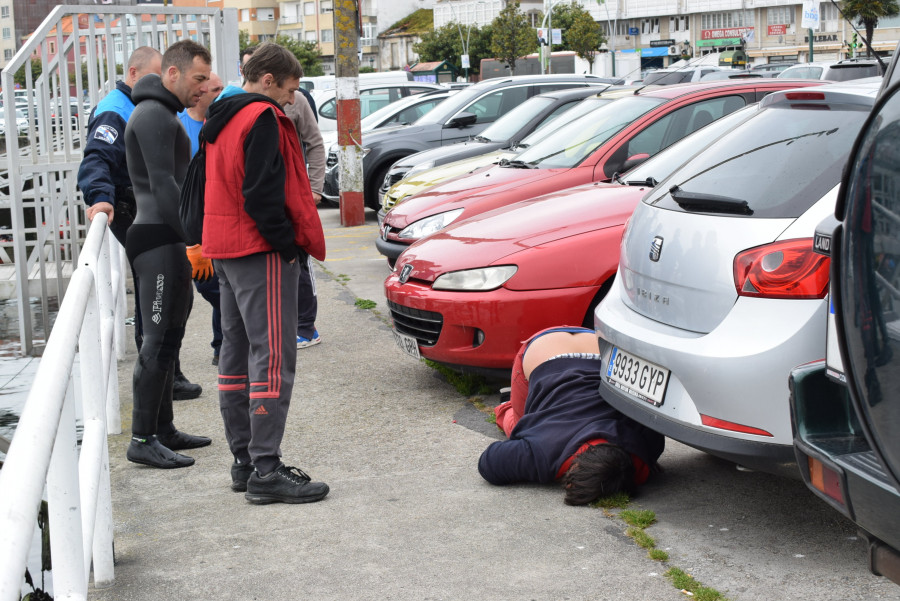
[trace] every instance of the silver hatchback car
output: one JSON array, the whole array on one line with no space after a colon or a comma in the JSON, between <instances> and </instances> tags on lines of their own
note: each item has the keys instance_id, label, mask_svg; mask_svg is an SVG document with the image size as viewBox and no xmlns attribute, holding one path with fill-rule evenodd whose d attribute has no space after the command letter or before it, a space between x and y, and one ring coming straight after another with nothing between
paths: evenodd
<instances>
[{"instance_id":1,"label":"silver hatchback car","mask_svg":"<svg viewBox=\"0 0 900 601\"><path fill-rule=\"evenodd\" d=\"M797 476L788 400L788 377L793 366L824 357L828 260L811 249L815 226L833 210L841 173L854 140L875 101L879 80L772 93L759 104L759 115L731 131L660 184L640 202L623 235L618 273L611 290L595 311L595 325L604 362L601 392L616 409L673 439L751 468Z\"/></svg>"}]
</instances>

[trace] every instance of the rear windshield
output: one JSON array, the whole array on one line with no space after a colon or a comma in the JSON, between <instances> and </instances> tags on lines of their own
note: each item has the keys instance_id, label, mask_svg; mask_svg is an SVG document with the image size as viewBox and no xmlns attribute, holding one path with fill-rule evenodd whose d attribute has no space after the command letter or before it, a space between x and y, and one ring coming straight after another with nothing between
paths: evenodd
<instances>
[{"instance_id":1,"label":"rear windshield","mask_svg":"<svg viewBox=\"0 0 900 601\"><path fill-rule=\"evenodd\" d=\"M651 73L645 76L642 83L646 85L656 84L659 85L668 85L687 82L690 82L694 71L687 70L689 71L682 71L664 72L660 71Z\"/></svg>"},{"instance_id":2,"label":"rear windshield","mask_svg":"<svg viewBox=\"0 0 900 601\"><path fill-rule=\"evenodd\" d=\"M699 212L715 212L678 204L669 192L676 185L682 198L698 194L740 203L745 201L752 217L769 218L797 218L838 183L851 147L868 113L868 108L860 105L835 104L825 107L782 103L765 109L754 119L736 128L674 174L666 184L646 197L643 202L671 210Z\"/></svg>"},{"instance_id":3,"label":"rear windshield","mask_svg":"<svg viewBox=\"0 0 900 601\"><path fill-rule=\"evenodd\" d=\"M880 67L875 64L853 64L849 65L834 65L827 72L824 79L831 81L844 81L877 76L881 75Z\"/></svg>"},{"instance_id":4,"label":"rear windshield","mask_svg":"<svg viewBox=\"0 0 900 601\"><path fill-rule=\"evenodd\" d=\"M540 168L569 168L577 166L596 149L639 117L663 103L664 99L638 96L629 96L615 101L564 125L547 137L528 148L517 157L518 161Z\"/></svg>"}]
</instances>

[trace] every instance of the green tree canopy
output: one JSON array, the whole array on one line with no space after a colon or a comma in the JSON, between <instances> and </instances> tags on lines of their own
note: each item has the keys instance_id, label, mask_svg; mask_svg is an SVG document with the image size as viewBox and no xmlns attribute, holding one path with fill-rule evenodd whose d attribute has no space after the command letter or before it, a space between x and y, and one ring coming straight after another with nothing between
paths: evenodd
<instances>
[{"instance_id":1,"label":"green tree canopy","mask_svg":"<svg viewBox=\"0 0 900 601\"><path fill-rule=\"evenodd\" d=\"M586 10L578 14L566 33L565 40L569 49L575 52L577 56L587 61L592 69L594 57L599 53L602 45L606 41L600 24L596 22Z\"/></svg>"},{"instance_id":2,"label":"green tree canopy","mask_svg":"<svg viewBox=\"0 0 900 601\"><path fill-rule=\"evenodd\" d=\"M302 67L304 75L307 77L319 76L324 75L324 71L321 65L321 55L317 43L310 41L300 41L292 37L285 35L278 35L275 42L288 50L295 55Z\"/></svg>"},{"instance_id":3,"label":"green tree canopy","mask_svg":"<svg viewBox=\"0 0 900 601\"><path fill-rule=\"evenodd\" d=\"M462 72L461 56L463 52L462 40L467 38L469 46L470 66L470 72L479 72L480 59L493 57L490 48L491 30L490 25L482 28L473 27L469 30L462 26L458 27L454 21L437 29L423 33L420 41L412 47L422 62L433 62L445 60L453 64Z\"/></svg>"},{"instance_id":4,"label":"green tree canopy","mask_svg":"<svg viewBox=\"0 0 900 601\"><path fill-rule=\"evenodd\" d=\"M515 64L517 59L537 50L538 41L527 15L521 11L519 2L509 2L500 12L491 25L492 29L491 48L494 57L507 63L511 74L515 75Z\"/></svg>"},{"instance_id":5,"label":"green tree canopy","mask_svg":"<svg viewBox=\"0 0 900 601\"><path fill-rule=\"evenodd\" d=\"M879 19L883 17L891 17L897 15L900 9L896 0L843 0L841 3L841 10L848 19L856 19L859 25L865 26L865 39L871 44L874 31ZM869 54L867 44L867 55Z\"/></svg>"}]
</instances>

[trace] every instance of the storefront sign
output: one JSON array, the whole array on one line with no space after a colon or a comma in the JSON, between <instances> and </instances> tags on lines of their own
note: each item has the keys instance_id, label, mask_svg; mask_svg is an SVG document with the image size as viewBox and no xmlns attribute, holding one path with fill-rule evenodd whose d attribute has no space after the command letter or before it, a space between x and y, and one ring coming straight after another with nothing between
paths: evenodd
<instances>
[{"instance_id":1,"label":"storefront sign","mask_svg":"<svg viewBox=\"0 0 900 601\"><path fill-rule=\"evenodd\" d=\"M824 34L820 35L813 36L813 43L821 43L838 42L838 34ZM807 43L809 42L809 37L804 35L804 42Z\"/></svg>"},{"instance_id":2,"label":"storefront sign","mask_svg":"<svg viewBox=\"0 0 900 601\"><path fill-rule=\"evenodd\" d=\"M706 30L701 30L701 40L711 40L729 38L739 38L746 37L747 34L754 31L754 28L750 27L742 27L740 28L714 29Z\"/></svg>"},{"instance_id":3,"label":"storefront sign","mask_svg":"<svg viewBox=\"0 0 900 601\"><path fill-rule=\"evenodd\" d=\"M769 25L767 29L767 34L770 36L774 36L785 35L787 32L787 24L780 24L778 25Z\"/></svg>"},{"instance_id":4,"label":"storefront sign","mask_svg":"<svg viewBox=\"0 0 900 601\"><path fill-rule=\"evenodd\" d=\"M701 47L732 46L740 46L743 41L741 38L722 38L724 39L700 40L696 41L696 46Z\"/></svg>"},{"instance_id":5,"label":"storefront sign","mask_svg":"<svg viewBox=\"0 0 900 601\"><path fill-rule=\"evenodd\" d=\"M633 27L629 27L628 30L628 35L638 35L640 32L638 28Z\"/></svg>"},{"instance_id":6,"label":"storefront sign","mask_svg":"<svg viewBox=\"0 0 900 601\"><path fill-rule=\"evenodd\" d=\"M662 39L658 40L651 40L649 43L650 47L667 47L676 44L676 41L673 39Z\"/></svg>"}]
</instances>

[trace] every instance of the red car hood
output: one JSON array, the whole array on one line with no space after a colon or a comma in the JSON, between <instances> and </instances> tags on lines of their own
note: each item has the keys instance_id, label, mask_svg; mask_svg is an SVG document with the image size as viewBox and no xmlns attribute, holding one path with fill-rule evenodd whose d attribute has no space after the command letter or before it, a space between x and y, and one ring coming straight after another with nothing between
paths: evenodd
<instances>
[{"instance_id":1,"label":"red car hood","mask_svg":"<svg viewBox=\"0 0 900 601\"><path fill-rule=\"evenodd\" d=\"M506 257L524 250L551 243L561 239L624 224L649 187L595 183L575 187L493 210L452 225L410 246L398 259L396 269L401 270L404 264L412 263L412 271L409 275L417 279L431 281L443 273L500 264Z\"/></svg>"},{"instance_id":2,"label":"red car hood","mask_svg":"<svg viewBox=\"0 0 900 601\"><path fill-rule=\"evenodd\" d=\"M487 203L474 214L512 203L535 194L528 194L528 187L540 181L572 171L574 169L522 169L501 167L494 166L448 180L410 198L395 206L385 218L385 222L396 228L401 229L412 223L430 215L462 207L474 207ZM523 188L515 192L518 196L510 199L503 192ZM561 187L568 187L580 182L576 181Z\"/></svg>"}]
</instances>

